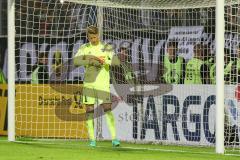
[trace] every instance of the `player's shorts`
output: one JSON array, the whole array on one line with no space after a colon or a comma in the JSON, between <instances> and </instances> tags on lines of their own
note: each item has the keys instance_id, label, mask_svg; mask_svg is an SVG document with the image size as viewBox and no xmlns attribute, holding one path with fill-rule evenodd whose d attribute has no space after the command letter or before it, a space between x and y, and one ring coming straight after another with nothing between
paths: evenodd
<instances>
[{"instance_id":1,"label":"player's shorts","mask_svg":"<svg viewBox=\"0 0 240 160\"><path fill-rule=\"evenodd\" d=\"M83 92L82 103L87 105L102 104L107 103L111 103L111 96L110 89L97 89L94 87L87 86L89 87L83 87Z\"/></svg>"}]
</instances>

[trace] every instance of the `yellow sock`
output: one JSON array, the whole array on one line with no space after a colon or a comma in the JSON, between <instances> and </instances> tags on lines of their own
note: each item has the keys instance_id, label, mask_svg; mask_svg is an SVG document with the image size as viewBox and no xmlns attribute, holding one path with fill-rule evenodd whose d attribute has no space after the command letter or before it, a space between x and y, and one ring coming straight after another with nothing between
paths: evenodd
<instances>
[{"instance_id":1,"label":"yellow sock","mask_svg":"<svg viewBox=\"0 0 240 160\"><path fill-rule=\"evenodd\" d=\"M93 115L95 114L92 113L88 113L90 114L87 114L86 126L87 126L89 137L90 140L95 140L94 131L94 116Z\"/></svg>"},{"instance_id":2,"label":"yellow sock","mask_svg":"<svg viewBox=\"0 0 240 160\"><path fill-rule=\"evenodd\" d=\"M110 111L109 110L106 114L106 119L108 127L109 128L112 139L116 139L116 133L115 124L115 120L112 112Z\"/></svg>"}]
</instances>

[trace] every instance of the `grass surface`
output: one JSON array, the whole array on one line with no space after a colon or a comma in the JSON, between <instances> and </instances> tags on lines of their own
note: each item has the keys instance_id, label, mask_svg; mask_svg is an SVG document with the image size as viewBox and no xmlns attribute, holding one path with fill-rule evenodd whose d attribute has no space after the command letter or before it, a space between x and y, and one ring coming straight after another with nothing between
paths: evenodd
<instances>
[{"instance_id":1,"label":"grass surface","mask_svg":"<svg viewBox=\"0 0 240 160\"><path fill-rule=\"evenodd\" d=\"M122 143L120 148L112 148L111 142L98 142L96 148L92 148L88 147L88 143L80 141L58 141L50 140L46 141L28 140L21 141L15 142L8 142L6 137L0 137L0 160L115 160L119 159L124 160L185 160L240 160L240 151L237 152L239 156L227 155L218 155L214 153L214 148L175 146L158 145L136 144Z\"/></svg>"}]
</instances>

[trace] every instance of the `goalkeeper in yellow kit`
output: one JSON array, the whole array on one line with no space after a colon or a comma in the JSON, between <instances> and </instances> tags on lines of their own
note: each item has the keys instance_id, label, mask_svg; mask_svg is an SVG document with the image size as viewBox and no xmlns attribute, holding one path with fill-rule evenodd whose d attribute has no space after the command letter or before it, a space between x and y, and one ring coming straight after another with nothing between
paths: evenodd
<instances>
[{"instance_id":1,"label":"goalkeeper in yellow kit","mask_svg":"<svg viewBox=\"0 0 240 160\"><path fill-rule=\"evenodd\" d=\"M86 107L86 111L87 117L86 123L89 135L90 141L90 146L94 147L96 146L96 142L94 134L94 103L100 104L106 114L106 119L112 138L112 146L119 146L120 142L116 138L115 120L112 111L112 105L110 91L110 65L119 65L120 61L118 60L117 56L114 56L113 50L110 45L105 44L100 41L98 28L94 26L89 26L87 29L87 37L89 42L81 46L74 58L74 66L84 66L85 70L83 86L83 103Z\"/></svg>"}]
</instances>

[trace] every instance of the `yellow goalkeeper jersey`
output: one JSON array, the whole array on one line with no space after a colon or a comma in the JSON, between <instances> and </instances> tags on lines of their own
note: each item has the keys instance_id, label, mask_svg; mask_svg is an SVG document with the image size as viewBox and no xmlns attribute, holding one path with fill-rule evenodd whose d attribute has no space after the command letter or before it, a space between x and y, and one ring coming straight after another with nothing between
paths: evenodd
<instances>
[{"instance_id":1,"label":"yellow goalkeeper jersey","mask_svg":"<svg viewBox=\"0 0 240 160\"><path fill-rule=\"evenodd\" d=\"M95 46L89 43L82 45L75 56L75 58L80 58L84 60L85 60L89 57L94 57L102 59L104 59L104 64L99 67L94 66L87 64L85 65L84 82L84 87L93 87L96 89L107 91L111 90L110 89L110 66L113 56L113 50L109 47L111 46L101 43L99 43L99 44Z\"/></svg>"}]
</instances>

